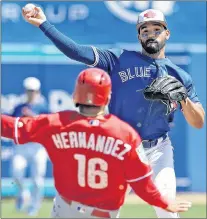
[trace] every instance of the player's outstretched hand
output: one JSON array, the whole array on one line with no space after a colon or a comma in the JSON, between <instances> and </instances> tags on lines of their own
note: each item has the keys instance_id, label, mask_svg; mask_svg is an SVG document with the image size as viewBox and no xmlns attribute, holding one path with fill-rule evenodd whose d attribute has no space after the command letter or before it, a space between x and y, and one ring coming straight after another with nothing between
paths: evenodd
<instances>
[{"instance_id":1,"label":"player's outstretched hand","mask_svg":"<svg viewBox=\"0 0 207 219\"><path fill-rule=\"evenodd\" d=\"M46 17L42 9L39 7L34 6L34 7L29 10L25 7L22 8L22 15L26 21L35 26L39 27L42 23L46 21Z\"/></svg>"},{"instance_id":2,"label":"player's outstretched hand","mask_svg":"<svg viewBox=\"0 0 207 219\"><path fill-rule=\"evenodd\" d=\"M192 206L192 203L188 201L181 200L177 200L175 201L171 201L167 208L165 210L169 211L170 212L176 213L176 212L180 213L178 212L184 212L188 211L191 206Z\"/></svg>"}]
</instances>

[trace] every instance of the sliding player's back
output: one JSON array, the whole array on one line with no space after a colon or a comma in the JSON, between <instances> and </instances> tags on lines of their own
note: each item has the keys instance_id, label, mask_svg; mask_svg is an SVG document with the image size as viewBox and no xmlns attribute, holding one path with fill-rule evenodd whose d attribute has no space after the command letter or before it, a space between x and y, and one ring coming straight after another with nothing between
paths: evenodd
<instances>
[{"instance_id":1,"label":"sliding player's back","mask_svg":"<svg viewBox=\"0 0 207 219\"><path fill-rule=\"evenodd\" d=\"M86 117L74 112L69 111L56 114L57 119L51 119L57 123L54 126L50 123L52 131L51 136L47 135L50 142L46 148L53 164L55 181L56 188L60 195L66 199L80 202L87 205L94 206L104 209L117 209L122 205L127 185L126 179L130 180L145 175L148 170L148 165L145 169L141 167L139 172L134 171L133 164L140 163L136 152L135 147L140 144L140 139L131 127L113 115L106 115L100 119L96 118L95 119ZM57 124L58 117L59 119Z\"/></svg>"}]
</instances>

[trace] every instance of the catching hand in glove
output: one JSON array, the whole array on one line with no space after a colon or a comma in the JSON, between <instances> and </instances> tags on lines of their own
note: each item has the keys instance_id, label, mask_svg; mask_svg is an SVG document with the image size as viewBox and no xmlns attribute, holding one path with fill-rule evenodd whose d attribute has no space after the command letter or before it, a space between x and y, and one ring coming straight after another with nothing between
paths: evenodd
<instances>
[{"instance_id":1,"label":"catching hand in glove","mask_svg":"<svg viewBox=\"0 0 207 219\"><path fill-rule=\"evenodd\" d=\"M187 97L187 91L183 84L178 80L174 77L167 75L168 76L159 77L154 80L151 84L144 89L144 97L149 100L159 100L163 102L163 103L167 105L167 114L171 113L176 108L173 106L179 102L186 99Z\"/></svg>"}]
</instances>

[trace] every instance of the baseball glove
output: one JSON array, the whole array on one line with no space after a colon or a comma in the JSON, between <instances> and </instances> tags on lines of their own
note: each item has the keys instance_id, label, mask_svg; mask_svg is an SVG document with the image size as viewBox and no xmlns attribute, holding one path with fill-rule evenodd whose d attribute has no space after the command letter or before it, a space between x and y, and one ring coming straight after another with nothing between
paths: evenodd
<instances>
[{"instance_id":1,"label":"baseball glove","mask_svg":"<svg viewBox=\"0 0 207 219\"><path fill-rule=\"evenodd\" d=\"M187 91L183 84L178 80L174 77L167 75L168 76L160 77L156 78L151 84L144 89L144 95L145 99L150 100L159 100L163 102L167 107L167 114L168 114L175 110L177 105L177 103L178 103L187 98Z\"/></svg>"}]
</instances>

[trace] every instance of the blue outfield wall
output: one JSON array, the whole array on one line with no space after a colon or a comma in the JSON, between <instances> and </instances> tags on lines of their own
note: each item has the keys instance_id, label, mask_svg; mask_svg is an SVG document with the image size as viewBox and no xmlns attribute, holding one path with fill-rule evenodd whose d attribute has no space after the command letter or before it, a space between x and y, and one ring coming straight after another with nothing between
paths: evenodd
<instances>
[{"instance_id":1,"label":"blue outfield wall","mask_svg":"<svg viewBox=\"0 0 207 219\"><path fill-rule=\"evenodd\" d=\"M92 44L104 48L110 48L119 47L131 50L139 50L140 46L137 42L135 25L137 17L141 10L151 7L157 7L165 13L171 32L171 38L168 43L167 48L167 55L178 65L187 71L192 75L198 95L202 104L206 108L206 2L175 2L165 1L159 4L157 1L152 2L148 1L137 2L132 1L126 2L112 1L110 2L41 2L41 7L43 7L50 21L60 30L78 42L86 44ZM50 42L38 28L31 26L22 19L21 14L21 8L26 2L2 2L2 9L2 52L1 85L2 89L1 102L1 111L7 113L11 113L15 105L19 103L23 100L23 92L22 81L25 77L34 76L40 79L42 84L42 93L48 101L50 110L53 112L74 108L71 96L74 86L75 79L77 75L85 66L77 62L70 60L61 54ZM193 129L186 123L181 112L177 112L174 123L171 124L172 130L170 134L172 137L175 155L175 167L177 178L178 191L206 192L206 126L200 130ZM12 181L10 171L10 162L13 151L12 143L4 138L2 141L2 175L2 196L8 196L16 194L16 189ZM54 191L52 179L52 167L48 159L48 164L45 187L45 194L49 196L54 196Z\"/></svg>"}]
</instances>

